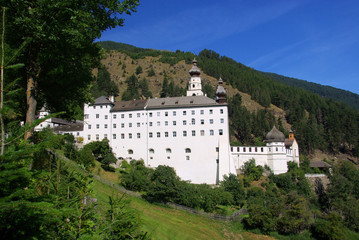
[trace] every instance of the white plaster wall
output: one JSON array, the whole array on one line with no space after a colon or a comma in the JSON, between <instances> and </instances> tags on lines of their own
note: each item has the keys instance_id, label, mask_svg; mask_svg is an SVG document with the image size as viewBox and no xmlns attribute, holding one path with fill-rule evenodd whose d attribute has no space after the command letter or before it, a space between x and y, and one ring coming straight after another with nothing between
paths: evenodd
<instances>
[{"instance_id":1,"label":"white plaster wall","mask_svg":"<svg viewBox=\"0 0 359 240\"><path fill-rule=\"evenodd\" d=\"M85 104L84 107L84 131L83 129L84 145L92 141L96 141L96 140L100 141L104 139L106 133L108 139L110 139L111 133L111 116L110 112L111 106L110 104L96 105L91 105ZM96 139L96 135L98 135L98 139ZM96 116L98 113L98 119ZM104 117L107 116L107 119ZM107 125L107 128L104 126ZM98 129L97 127L98 124ZM89 138L90 135L90 140Z\"/></svg>"}]
</instances>

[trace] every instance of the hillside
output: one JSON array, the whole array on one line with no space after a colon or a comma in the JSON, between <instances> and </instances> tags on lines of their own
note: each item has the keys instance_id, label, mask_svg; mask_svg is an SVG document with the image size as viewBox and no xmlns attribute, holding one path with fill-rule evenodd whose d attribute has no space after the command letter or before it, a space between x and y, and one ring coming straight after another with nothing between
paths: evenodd
<instances>
[{"instance_id":1,"label":"hillside","mask_svg":"<svg viewBox=\"0 0 359 240\"><path fill-rule=\"evenodd\" d=\"M319 150L323 152L332 154L343 153L350 157L359 156L359 113L344 104L300 88L290 86L273 79L273 75L269 76L210 50L202 50L197 57L193 53L178 51L174 52L149 49L143 49L128 45L112 43L99 43L107 48L107 56L102 62L111 79L119 89L118 99L124 98L123 93L126 92L126 99L138 98L145 94L138 83L145 83L152 97L160 97L163 93L164 78L176 91L170 93L165 91L164 96L179 96L184 95L189 77L188 71L191 67L193 58L198 59L198 65L202 72L201 74L204 91L211 97L217 85L220 75L225 82L224 86L227 91L229 99L229 113L231 121L230 125L232 140L245 145L255 145L262 144L266 133L275 125L287 135L290 129L294 131L297 139L300 143L301 152L305 154L313 154ZM130 92L129 85L130 81L133 85Z\"/></svg>"},{"instance_id":2,"label":"hillside","mask_svg":"<svg viewBox=\"0 0 359 240\"><path fill-rule=\"evenodd\" d=\"M344 103L355 110L359 110L359 95L348 91L336 88L330 86L326 86L294 78L287 77L273 73L262 72L263 74L272 78L273 79L285 84L306 90L317 94L323 97L330 99L336 100Z\"/></svg>"}]
</instances>

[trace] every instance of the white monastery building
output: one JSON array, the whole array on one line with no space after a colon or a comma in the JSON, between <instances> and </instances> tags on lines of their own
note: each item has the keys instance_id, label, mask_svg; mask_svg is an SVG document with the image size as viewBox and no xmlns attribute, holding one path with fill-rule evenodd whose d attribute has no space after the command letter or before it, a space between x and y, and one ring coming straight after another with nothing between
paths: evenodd
<instances>
[{"instance_id":1,"label":"white monastery building","mask_svg":"<svg viewBox=\"0 0 359 240\"><path fill-rule=\"evenodd\" d=\"M216 92L216 100L205 97L202 91L200 72L197 66L197 61L193 60L193 66L189 72L191 76L188 85L187 96L115 102L113 98L98 97L93 104L84 104L84 121L83 130L84 144L94 141L100 141L105 138L109 139L110 145L116 157L128 160L133 159L138 160L143 159L146 166L155 168L159 165L167 165L173 167L180 178L195 183L217 184L223 179L223 175L237 172L245 161L255 157L256 165L267 165L277 174L287 172L287 161L299 161L298 145L294 138L286 144L283 133L274 128L267 136L267 147L231 147L230 143L228 115L228 106L226 102L226 91L222 85L223 81L219 78L219 85Z\"/></svg>"}]
</instances>

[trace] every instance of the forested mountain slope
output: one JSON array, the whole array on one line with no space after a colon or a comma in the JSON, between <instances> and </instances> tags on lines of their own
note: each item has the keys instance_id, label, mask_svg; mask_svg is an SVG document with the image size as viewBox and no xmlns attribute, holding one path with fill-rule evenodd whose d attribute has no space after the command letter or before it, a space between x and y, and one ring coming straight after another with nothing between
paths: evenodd
<instances>
[{"instance_id":1,"label":"forested mountain slope","mask_svg":"<svg viewBox=\"0 0 359 240\"><path fill-rule=\"evenodd\" d=\"M262 72L263 74L272 78L273 79L288 85L304 89L317 94L321 96L326 98L330 98L344 103L355 110L359 110L359 95L348 91L336 88L330 86L326 86L294 78L284 76L273 73Z\"/></svg>"},{"instance_id":2,"label":"forested mountain slope","mask_svg":"<svg viewBox=\"0 0 359 240\"><path fill-rule=\"evenodd\" d=\"M274 124L286 133L291 128L295 133L297 139L300 143L301 150L305 153L312 153L316 148L331 153L341 152L356 156L359 156L359 113L342 103L337 102L331 99L327 99L308 91L281 83L262 73L210 50L203 50L197 56L192 53L179 51L173 52L139 48L129 45L104 42L99 43L108 50L107 56L102 62L105 67L102 71L108 71L111 78L119 88L119 98L128 99L143 97L160 97L184 95L189 77L188 71L195 56L198 60L198 65L202 72L203 90L212 97L220 75L225 82L225 86L228 92L231 122L232 140L236 140L243 144L261 144L265 134Z\"/></svg>"}]
</instances>

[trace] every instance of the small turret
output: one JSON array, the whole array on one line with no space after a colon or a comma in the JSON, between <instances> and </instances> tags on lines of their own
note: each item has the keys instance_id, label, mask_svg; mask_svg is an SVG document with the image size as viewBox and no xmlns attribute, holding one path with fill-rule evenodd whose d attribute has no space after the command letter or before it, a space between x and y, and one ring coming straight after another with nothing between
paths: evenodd
<instances>
[{"instance_id":1,"label":"small turret","mask_svg":"<svg viewBox=\"0 0 359 240\"><path fill-rule=\"evenodd\" d=\"M226 103L227 101L226 95L227 97L226 91L223 86L223 81L221 77L220 77L218 82L218 86L216 92L216 96L215 98L216 102L221 103Z\"/></svg>"},{"instance_id":2,"label":"small turret","mask_svg":"<svg viewBox=\"0 0 359 240\"><path fill-rule=\"evenodd\" d=\"M289 140L294 140L294 133L291 129L289 132Z\"/></svg>"}]
</instances>

